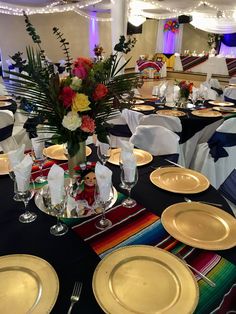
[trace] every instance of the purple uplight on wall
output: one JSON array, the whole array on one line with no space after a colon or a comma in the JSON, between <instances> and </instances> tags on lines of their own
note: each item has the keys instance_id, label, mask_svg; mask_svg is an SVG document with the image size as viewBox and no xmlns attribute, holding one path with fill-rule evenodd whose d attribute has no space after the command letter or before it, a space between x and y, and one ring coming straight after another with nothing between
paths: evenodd
<instances>
[{"instance_id":1,"label":"purple uplight on wall","mask_svg":"<svg viewBox=\"0 0 236 314\"><path fill-rule=\"evenodd\" d=\"M99 43L99 36L98 25L98 21L96 19L96 12L92 12L91 15L89 26L89 48L90 56L93 57L94 57L94 53L93 48L94 50L95 45Z\"/></svg>"},{"instance_id":2,"label":"purple uplight on wall","mask_svg":"<svg viewBox=\"0 0 236 314\"><path fill-rule=\"evenodd\" d=\"M163 41L164 39L163 48L163 53L171 54L175 52L175 41L176 33L175 33L171 31L166 31L165 33L164 31Z\"/></svg>"}]
</instances>

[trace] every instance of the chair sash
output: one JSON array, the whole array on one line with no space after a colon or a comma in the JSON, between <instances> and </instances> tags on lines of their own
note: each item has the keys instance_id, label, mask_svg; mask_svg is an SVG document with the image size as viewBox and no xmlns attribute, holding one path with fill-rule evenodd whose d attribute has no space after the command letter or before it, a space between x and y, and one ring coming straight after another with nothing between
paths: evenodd
<instances>
[{"instance_id":1,"label":"chair sash","mask_svg":"<svg viewBox=\"0 0 236 314\"><path fill-rule=\"evenodd\" d=\"M236 133L231 133L215 132L211 138L209 139L208 144L210 151L211 156L214 158L214 162L216 162L219 158L228 157L228 154L224 147L229 147L236 146Z\"/></svg>"},{"instance_id":2,"label":"chair sash","mask_svg":"<svg viewBox=\"0 0 236 314\"><path fill-rule=\"evenodd\" d=\"M125 137L130 138L132 135L132 133L129 128L128 125L120 124L122 125L115 124L117 125L113 125L113 127L109 128L109 133L112 135L120 137Z\"/></svg>"},{"instance_id":3,"label":"chair sash","mask_svg":"<svg viewBox=\"0 0 236 314\"><path fill-rule=\"evenodd\" d=\"M219 188L219 192L223 194L227 199L236 205L236 196L235 192L236 188L236 170L235 168L221 185Z\"/></svg>"},{"instance_id":4,"label":"chair sash","mask_svg":"<svg viewBox=\"0 0 236 314\"><path fill-rule=\"evenodd\" d=\"M3 141L12 136L13 126L13 124L9 125L0 129L0 142Z\"/></svg>"}]
</instances>

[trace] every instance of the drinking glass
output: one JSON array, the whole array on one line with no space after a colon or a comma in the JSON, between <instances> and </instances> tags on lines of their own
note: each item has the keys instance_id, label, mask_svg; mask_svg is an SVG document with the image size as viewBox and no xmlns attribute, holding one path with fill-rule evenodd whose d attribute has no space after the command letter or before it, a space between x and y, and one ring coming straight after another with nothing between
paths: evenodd
<instances>
[{"instance_id":1,"label":"drinking glass","mask_svg":"<svg viewBox=\"0 0 236 314\"><path fill-rule=\"evenodd\" d=\"M15 201L21 201L21 200L18 195L17 186L15 175L14 171L11 169L10 164L8 167L10 179L13 181L14 190L14 194L13 199Z\"/></svg>"},{"instance_id":2,"label":"drinking glass","mask_svg":"<svg viewBox=\"0 0 236 314\"><path fill-rule=\"evenodd\" d=\"M38 165L40 173L39 174L39 175L35 180L36 183L44 183L48 180L47 179L43 174L43 166L46 160L46 158L43 154L44 144L44 142L38 138L33 138L32 140L31 138L33 149L33 157L32 155L35 164Z\"/></svg>"},{"instance_id":3,"label":"drinking glass","mask_svg":"<svg viewBox=\"0 0 236 314\"><path fill-rule=\"evenodd\" d=\"M131 208L135 206L137 204L135 200L133 200L130 196L132 188L135 186L138 180L138 171L136 166L134 169L130 170L135 172L129 177L126 172L124 166L121 170L121 181L125 186L125 188L128 192L128 198L126 199L122 202L122 206L126 207L127 208Z\"/></svg>"},{"instance_id":4,"label":"drinking glass","mask_svg":"<svg viewBox=\"0 0 236 314\"><path fill-rule=\"evenodd\" d=\"M112 222L108 219L106 218L105 213L106 210L110 205L113 200L114 196L114 193L113 186L111 186L110 191L109 198L105 201L102 199L98 185L96 185L95 190L95 201L98 207L101 207L102 211L101 219L99 220L95 223L95 227L100 230L103 230L110 227L112 224Z\"/></svg>"},{"instance_id":5,"label":"drinking glass","mask_svg":"<svg viewBox=\"0 0 236 314\"><path fill-rule=\"evenodd\" d=\"M17 191L17 194L19 198L19 200L23 202L25 207L25 212L19 216L19 221L22 223L30 223L34 221L37 217L37 216L35 213L28 210L28 206L29 202L33 197L35 192L35 188L34 183L35 182L31 181L28 186L28 187L26 191Z\"/></svg>"},{"instance_id":6,"label":"drinking glass","mask_svg":"<svg viewBox=\"0 0 236 314\"><path fill-rule=\"evenodd\" d=\"M62 217L66 209L67 203L67 193L66 188L62 197L60 203L52 205L48 198L47 200L50 207L50 211L57 217L57 223L50 228L50 233L55 236L61 236L67 233L68 232L68 228L66 224L65 224L60 221L60 217ZM45 201L44 199L44 203L45 205Z\"/></svg>"},{"instance_id":7,"label":"drinking glass","mask_svg":"<svg viewBox=\"0 0 236 314\"><path fill-rule=\"evenodd\" d=\"M122 155L120 151L119 160L119 165L122 172L123 166ZM125 183L121 181L121 183L119 185L120 188L125 189L126 189L126 185L124 184Z\"/></svg>"},{"instance_id":8,"label":"drinking glass","mask_svg":"<svg viewBox=\"0 0 236 314\"><path fill-rule=\"evenodd\" d=\"M110 142L108 139L108 143L100 143L99 141L97 148L97 154L99 159L104 166L109 158L110 158L111 154L111 149Z\"/></svg>"}]
</instances>

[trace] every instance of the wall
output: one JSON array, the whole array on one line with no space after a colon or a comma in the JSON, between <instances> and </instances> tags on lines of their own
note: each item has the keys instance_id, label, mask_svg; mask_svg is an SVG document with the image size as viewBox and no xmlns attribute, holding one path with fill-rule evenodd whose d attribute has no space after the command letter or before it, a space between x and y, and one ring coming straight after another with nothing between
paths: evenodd
<instances>
[{"instance_id":1,"label":"wall","mask_svg":"<svg viewBox=\"0 0 236 314\"><path fill-rule=\"evenodd\" d=\"M208 35L208 33L195 28L190 24L184 24L183 35L182 48L182 52L184 52L184 50L190 50L191 52L195 50L197 53L201 53L203 50L208 51L209 51L209 47L207 43Z\"/></svg>"}]
</instances>

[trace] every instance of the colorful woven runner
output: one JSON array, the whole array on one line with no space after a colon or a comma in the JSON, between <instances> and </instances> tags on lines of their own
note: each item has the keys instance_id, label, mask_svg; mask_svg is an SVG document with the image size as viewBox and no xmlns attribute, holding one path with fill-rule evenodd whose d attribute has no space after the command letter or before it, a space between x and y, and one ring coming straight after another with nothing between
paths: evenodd
<instances>
[{"instance_id":1,"label":"colorful woven runner","mask_svg":"<svg viewBox=\"0 0 236 314\"><path fill-rule=\"evenodd\" d=\"M229 75L230 76L234 76L232 75L236 74L236 58L226 58L226 64L228 69Z\"/></svg>"},{"instance_id":2,"label":"colorful woven runner","mask_svg":"<svg viewBox=\"0 0 236 314\"><path fill-rule=\"evenodd\" d=\"M113 223L112 227L104 231L98 231L95 227L95 223L99 216L93 217L73 227L74 232L84 239L101 258L114 250L127 245L152 245L170 251L175 254L180 253L186 260L190 264L206 275L217 284L216 288L212 288L196 275L200 290L200 296L199 303L194 313L200 313L204 314L213 313L227 313L228 309L236 310L236 266L226 260L213 252L193 248L182 243L171 237L164 229L159 216L155 215L140 205L130 209L118 205L106 212L106 215ZM220 300L224 300L220 305Z\"/></svg>"},{"instance_id":3,"label":"colorful woven runner","mask_svg":"<svg viewBox=\"0 0 236 314\"><path fill-rule=\"evenodd\" d=\"M152 68L156 69L157 72L159 72L163 65L163 62L161 61L154 61L142 60L138 60L137 63L139 72L140 71L142 71L147 68Z\"/></svg>"},{"instance_id":4,"label":"colorful woven runner","mask_svg":"<svg viewBox=\"0 0 236 314\"><path fill-rule=\"evenodd\" d=\"M182 68L183 66L183 71L189 70L190 69L195 66L199 65L200 63L205 62L208 58L208 56L204 56L200 57L196 56L181 56L180 59L181 57Z\"/></svg>"}]
</instances>

